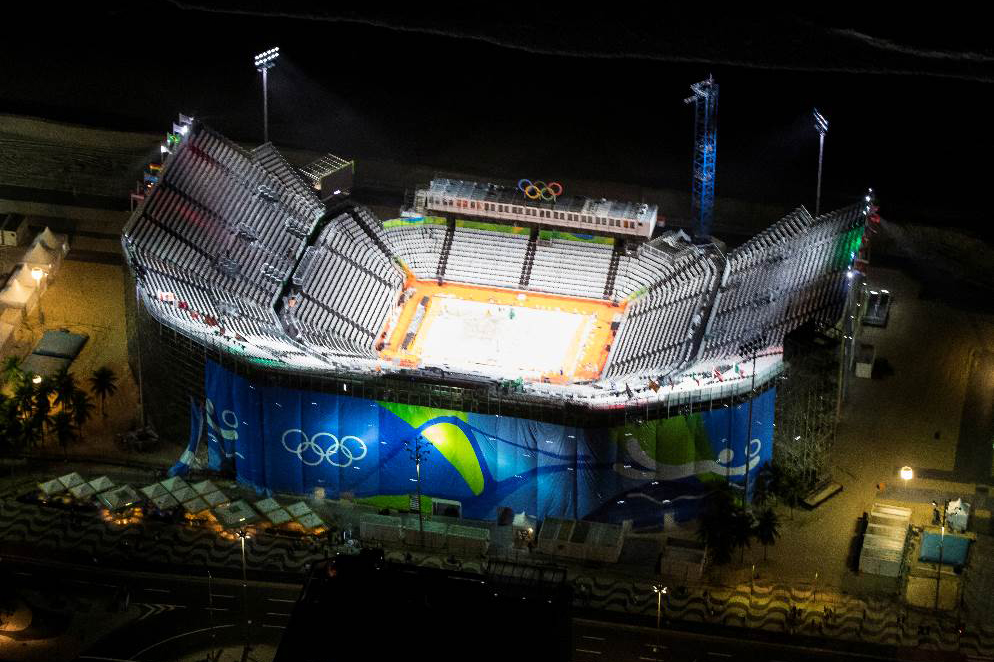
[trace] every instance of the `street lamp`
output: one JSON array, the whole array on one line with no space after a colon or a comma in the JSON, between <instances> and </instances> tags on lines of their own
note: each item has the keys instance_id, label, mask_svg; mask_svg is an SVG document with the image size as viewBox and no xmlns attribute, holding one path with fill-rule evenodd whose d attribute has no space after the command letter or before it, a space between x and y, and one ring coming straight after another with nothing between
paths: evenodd
<instances>
[{"instance_id":1,"label":"street lamp","mask_svg":"<svg viewBox=\"0 0 994 662\"><path fill-rule=\"evenodd\" d=\"M274 47L255 56L254 60L254 64L257 70L262 73L264 105L264 143L269 142L268 137L268 78L267 73L269 69L275 66L275 61L279 55L279 47Z\"/></svg>"},{"instance_id":2,"label":"street lamp","mask_svg":"<svg viewBox=\"0 0 994 662\"><path fill-rule=\"evenodd\" d=\"M822 173L823 155L824 142L828 129L829 124L827 119L815 108L813 112L814 121L814 125L819 134L818 180L817 181L816 197L815 216L817 217L820 212L820 200Z\"/></svg>"},{"instance_id":3,"label":"street lamp","mask_svg":"<svg viewBox=\"0 0 994 662\"><path fill-rule=\"evenodd\" d=\"M913 478L913 469L909 466L903 466L900 470L900 478L904 480L905 488L907 488L907 482Z\"/></svg>"},{"instance_id":4,"label":"street lamp","mask_svg":"<svg viewBox=\"0 0 994 662\"><path fill-rule=\"evenodd\" d=\"M40 283L45 274L44 270L36 267L31 269L31 277L35 280L38 293L38 301L39 321L43 326L45 322L41 304L41 288Z\"/></svg>"},{"instance_id":5,"label":"street lamp","mask_svg":"<svg viewBox=\"0 0 994 662\"><path fill-rule=\"evenodd\" d=\"M653 585L653 592L657 594L657 621L656 625L658 630L660 627L662 608L662 597L667 594L667 587L665 586Z\"/></svg>"},{"instance_id":6,"label":"street lamp","mask_svg":"<svg viewBox=\"0 0 994 662\"><path fill-rule=\"evenodd\" d=\"M249 625L248 612L247 589L246 560L246 554L245 547L246 539L251 538L245 529L239 529L237 532L241 545L241 552L243 581L242 585L243 591L243 613L244 645L242 657L242 662L246 660L250 649L249 640Z\"/></svg>"},{"instance_id":7,"label":"street lamp","mask_svg":"<svg viewBox=\"0 0 994 662\"><path fill-rule=\"evenodd\" d=\"M412 446L410 440L405 440L405 448L408 450L411 460L415 462L417 477L417 493L420 537L419 543L423 546L424 542L423 538L424 526L422 502L421 497L421 479L420 466L422 461L426 461L432 445L430 441L419 435Z\"/></svg>"},{"instance_id":8,"label":"street lamp","mask_svg":"<svg viewBox=\"0 0 994 662\"><path fill-rule=\"evenodd\" d=\"M944 500L942 509L939 550L936 581L936 591L934 605L934 610L938 611L939 605L940 585L943 560L943 548L945 528L946 518L946 510L949 502Z\"/></svg>"}]
</instances>

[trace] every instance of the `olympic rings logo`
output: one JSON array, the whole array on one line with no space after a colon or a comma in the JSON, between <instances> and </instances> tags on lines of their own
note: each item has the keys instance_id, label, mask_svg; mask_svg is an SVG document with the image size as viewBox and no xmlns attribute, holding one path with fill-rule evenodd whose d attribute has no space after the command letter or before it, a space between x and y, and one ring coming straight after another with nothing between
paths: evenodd
<instances>
[{"instance_id":1,"label":"olympic rings logo","mask_svg":"<svg viewBox=\"0 0 994 662\"><path fill-rule=\"evenodd\" d=\"M343 437L340 441L334 434L326 432L320 432L310 437L300 429L288 429L283 434L281 442L285 449L298 457L302 463L308 466L316 466L325 460L333 466L341 468L348 467L355 461L363 460L367 453L367 447L364 441L357 437L351 435ZM287 437L293 434L298 434L300 438L295 448L287 445ZM331 440L326 449L318 443L319 437L327 437ZM352 439L358 446L358 455L345 443ZM336 461L336 457L341 461Z\"/></svg>"},{"instance_id":2,"label":"olympic rings logo","mask_svg":"<svg viewBox=\"0 0 994 662\"><path fill-rule=\"evenodd\" d=\"M527 179L520 179L517 186L526 198L533 200L554 201L563 194L563 186L557 182L549 182L547 185L544 181L537 180L533 182Z\"/></svg>"}]
</instances>

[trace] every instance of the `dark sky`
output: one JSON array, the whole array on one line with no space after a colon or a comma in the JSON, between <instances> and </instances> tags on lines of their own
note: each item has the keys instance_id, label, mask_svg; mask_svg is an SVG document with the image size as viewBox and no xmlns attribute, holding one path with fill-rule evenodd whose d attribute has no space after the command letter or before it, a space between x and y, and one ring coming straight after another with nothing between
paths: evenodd
<instances>
[{"instance_id":1,"label":"dark sky","mask_svg":"<svg viewBox=\"0 0 994 662\"><path fill-rule=\"evenodd\" d=\"M0 77L0 112L24 113L112 128L163 132L178 112L194 113L237 140L261 140L261 85L251 63L252 54L278 44L283 54L270 79L272 138L278 145L333 151L349 156L390 158L511 178L596 178L689 190L693 114L682 102L691 83L712 73L721 86L717 193L752 200L812 205L818 142L809 115L817 105L832 122L826 145L823 207L849 202L869 185L877 189L888 218L961 226L987 233L983 163L993 144L986 124L994 75L994 54L979 17L928 17L910 25L906 17L793 15L764 18L752 14L708 16L698 5L664 14L573 13L533 7L501 13L496 5L395 15L366 10L344 13L302 2L221 4L240 13L201 11L196 3L125 3L76 15L42 14L6 25L6 65ZM275 7L296 17L261 16L256 10Z\"/></svg>"}]
</instances>

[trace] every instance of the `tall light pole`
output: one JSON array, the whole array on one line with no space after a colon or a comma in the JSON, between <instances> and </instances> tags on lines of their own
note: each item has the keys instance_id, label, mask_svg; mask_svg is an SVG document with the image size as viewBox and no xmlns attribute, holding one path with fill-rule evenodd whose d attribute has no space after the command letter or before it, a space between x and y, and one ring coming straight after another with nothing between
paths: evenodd
<instances>
[{"instance_id":1,"label":"tall light pole","mask_svg":"<svg viewBox=\"0 0 994 662\"><path fill-rule=\"evenodd\" d=\"M45 272L40 268L31 268L31 277L35 280L38 293L38 301L39 323L44 326L45 321L41 301L41 279L45 276Z\"/></svg>"},{"instance_id":2,"label":"tall light pole","mask_svg":"<svg viewBox=\"0 0 994 662\"><path fill-rule=\"evenodd\" d=\"M663 596L667 594L667 587L665 586L653 585L653 590L657 595L657 620L656 625L658 631L661 625L662 601Z\"/></svg>"},{"instance_id":3,"label":"tall light pole","mask_svg":"<svg viewBox=\"0 0 994 662\"><path fill-rule=\"evenodd\" d=\"M814 125L819 134L818 178L817 183L816 195L815 216L817 217L820 213L820 201L824 143L829 124L827 119L815 108L813 112L814 120Z\"/></svg>"},{"instance_id":4,"label":"tall light pole","mask_svg":"<svg viewBox=\"0 0 994 662\"><path fill-rule=\"evenodd\" d=\"M242 585L243 591L243 619L244 645L242 657L242 662L246 661L250 649L249 638L249 624L248 613L247 590L246 559L245 544L247 539L250 537L247 531L240 528L237 532L241 545L241 552L243 581Z\"/></svg>"},{"instance_id":5,"label":"tall light pole","mask_svg":"<svg viewBox=\"0 0 994 662\"><path fill-rule=\"evenodd\" d=\"M410 440L405 440L405 448L408 450L411 460L415 463L417 475L417 492L420 538L420 545L424 545L423 535L424 529L423 524L424 524L422 503L421 496L421 479L420 466L422 461L426 461L430 452L431 442L419 435L412 444Z\"/></svg>"},{"instance_id":6,"label":"tall light pole","mask_svg":"<svg viewBox=\"0 0 994 662\"><path fill-rule=\"evenodd\" d=\"M262 74L263 90L264 130L264 143L269 142L268 135L268 70L275 65L275 61L279 55L279 47L274 47L255 56L254 60L254 64L257 70Z\"/></svg>"},{"instance_id":7,"label":"tall light pole","mask_svg":"<svg viewBox=\"0 0 994 662\"><path fill-rule=\"evenodd\" d=\"M936 591L934 605L934 610L938 611L939 605L940 586L943 558L943 547L946 518L946 509L949 501L944 501L942 509L941 530L939 548L939 557L937 566L936 587Z\"/></svg>"}]
</instances>

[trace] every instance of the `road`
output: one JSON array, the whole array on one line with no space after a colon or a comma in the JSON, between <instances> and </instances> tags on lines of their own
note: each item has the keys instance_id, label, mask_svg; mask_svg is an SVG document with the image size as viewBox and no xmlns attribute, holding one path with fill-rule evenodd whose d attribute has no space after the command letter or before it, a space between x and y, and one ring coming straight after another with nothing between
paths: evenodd
<instances>
[{"instance_id":1,"label":"road","mask_svg":"<svg viewBox=\"0 0 994 662\"><path fill-rule=\"evenodd\" d=\"M248 616L250 641L254 643L278 644L302 587L298 585L249 581L243 589L242 581L230 579L209 579L206 573L201 577L129 572L116 569L45 563L5 557L2 565L17 584L29 587L56 582L81 585L105 590L109 604L123 585L128 585L131 606L141 610L138 617L83 652L77 659L83 662L110 660L141 662L166 662L182 655L210 649L213 645L224 646L237 645L244 641L243 617Z\"/></svg>"},{"instance_id":2,"label":"road","mask_svg":"<svg viewBox=\"0 0 994 662\"><path fill-rule=\"evenodd\" d=\"M109 604L124 584L129 587L131 607L138 617L87 649L76 659L80 662L167 662L198 652L203 653L215 646L238 646L244 639L243 623L247 614L251 643L277 646L302 587L298 585L250 581L244 588L238 579L212 579L201 577L144 573L3 557L3 569L17 584L27 587L64 582L104 590ZM911 649L802 637L787 637L775 632L741 632L736 628L712 627L707 633L686 630L662 629L574 617L570 653L575 662L603 661L618 662L735 662L787 662L848 660L866 662L875 660L916 659ZM935 651L927 651L929 662L960 658Z\"/></svg>"},{"instance_id":3,"label":"road","mask_svg":"<svg viewBox=\"0 0 994 662\"><path fill-rule=\"evenodd\" d=\"M573 622L572 659L576 662L796 662L828 662L849 661L870 662L874 660L919 659L911 649L866 645L847 650L839 647L854 643L825 640L804 641L800 638L787 638L778 633L766 632L767 638L746 639L736 636L734 629L723 630L712 625L714 634L710 634L635 626L576 618ZM961 658L936 651L928 651L926 659L936 662Z\"/></svg>"}]
</instances>

